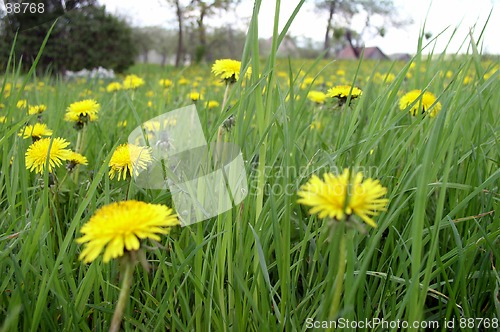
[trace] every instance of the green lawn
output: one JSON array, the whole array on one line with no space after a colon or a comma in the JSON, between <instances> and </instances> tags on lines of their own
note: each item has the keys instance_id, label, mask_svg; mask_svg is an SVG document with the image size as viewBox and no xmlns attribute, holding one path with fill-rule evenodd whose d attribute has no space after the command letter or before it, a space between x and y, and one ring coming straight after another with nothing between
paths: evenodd
<instances>
[{"instance_id":1,"label":"green lawn","mask_svg":"<svg viewBox=\"0 0 500 332\"><path fill-rule=\"evenodd\" d=\"M210 71L211 64L180 69L137 66L131 71L144 79L145 85L134 90L106 91L109 80L65 80L21 74L11 65L0 79L0 161L0 315L1 331L99 331L108 329L120 290L120 260L103 263L102 256L88 265L77 259L83 247L75 242L81 227L101 206L127 198L172 206L170 191L138 188L133 181L110 180L108 163L116 146L127 142L129 133L145 120L192 103L189 93L198 91L204 98L195 103L207 140L216 142L220 125L232 115L235 123L221 138L242 148L250 192L243 202L217 217L185 227L176 227L158 243L145 241L142 245L151 268L148 274L140 264L135 267L131 291L122 324L126 330L257 331L307 330L307 322L336 320L438 321L442 330L445 322L454 320L455 326L476 329L464 318L484 318L483 327L494 329L500 315L500 279L496 266L500 266L499 172L500 148L500 84L498 63L483 61L472 43L469 54L450 58L441 55L427 58L418 53L410 63L277 59L275 52L259 60L255 23L251 25L242 63L252 67L252 77L241 79L228 90L228 112L221 112L225 87ZM388 208L374 218L378 227L372 228L354 216L342 222L319 218L298 202L297 190L313 176L346 168L361 171L387 188ZM81 152L89 161L69 174L64 165L40 175L26 169L25 153L32 142L17 135L27 123L37 123L38 115L27 115L28 105L47 105L40 118L56 136L65 138L74 150L81 134ZM442 109L433 117L400 110L399 99L414 88L434 93ZM86 126L84 136L63 118L69 104L83 99L95 99L101 106L98 119ZM307 98L310 91L326 92L331 86L354 83L363 93L341 105L330 97L322 105ZM158 80L169 79L173 85L164 89ZM18 100L27 100L27 107L17 108ZM220 106L208 108L208 101L217 101Z\"/></svg>"}]
</instances>

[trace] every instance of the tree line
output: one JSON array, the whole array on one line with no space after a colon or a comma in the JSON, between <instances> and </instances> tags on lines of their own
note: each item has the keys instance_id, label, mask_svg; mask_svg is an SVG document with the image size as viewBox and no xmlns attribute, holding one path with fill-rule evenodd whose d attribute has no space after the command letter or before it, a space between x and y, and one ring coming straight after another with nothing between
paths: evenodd
<instances>
[{"instance_id":1,"label":"tree line","mask_svg":"<svg viewBox=\"0 0 500 332\"><path fill-rule=\"evenodd\" d=\"M176 66L184 65L187 59L195 63L209 61L223 57L238 57L242 49L247 32L229 26L210 27L207 22L211 18L234 12L242 2L251 0L163 0L162 5L169 7L175 13L176 23L171 29L156 27L132 27L123 19L110 14L95 0L36 0L31 2L44 9L43 13L28 11L13 12L11 7L0 7L0 68L5 67L12 49L14 63L25 70L29 69L35 60L44 39L52 28L50 36L37 66L38 70L54 73L100 66L122 72L132 65L139 55L147 58L149 51L154 50L161 55L163 64L173 57ZM349 44L354 47L359 46L367 32L384 35L388 28L403 24L391 0L308 0L320 16L325 17L325 34L323 46L315 45L311 41L296 50L296 56L317 56L322 50L327 57L340 45ZM351 18L361 13L366 17L365 27L361 32L350 29ZM372 17L383 17L382 24L373 24ZM26 0L8 0L10 4L21 3Z\"/></svg>"}]
</instances>

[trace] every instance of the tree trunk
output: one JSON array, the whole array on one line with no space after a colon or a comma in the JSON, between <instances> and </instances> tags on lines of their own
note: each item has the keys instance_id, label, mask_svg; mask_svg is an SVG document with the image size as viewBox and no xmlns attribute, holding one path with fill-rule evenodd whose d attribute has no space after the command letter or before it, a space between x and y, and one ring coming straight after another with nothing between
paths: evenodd
<instances>
[{"instance_id":1,"label":"tree trunk","mask_svg":"<svg viewBox=\"0 0 500 332\"><path fill-rule=\"evenodd\" d=\"M183 44L183 12L179 1L181 0L176 0L175 2L176 8L176 12L178 24L178 42L176 55L175 66L178 67L180 66L183 58L184 49Z\"/></svg>"},{"instance_id":2,"label":"tree trunk","mask_svg":"<svg viewBox=\"0 0 500 332\"><path fill-rule=\"evenodd\" d=\"M206 33L204 23L204 19L206 15L208 9L202 2L200 10L200 15L197 21L198 27L198 38L199 43L195 56L196 57L195 61L198 63L206 60L206 49L207 45L206 38Z\"/></svg>"},{"instance_id":3,"label":"tree trunk","mask_svg":"<svg viewBox=\"0 0 500 332\"><path fill-rule=\"evenodd\" d=\"M346 38L350 46L351 47L356 58L357 59L359 59L360 53L359 49L354 44L352 40L352 34L350 30L347 30L346 33Z\"/></svg>"},{"instance_id":4,"label":"tree trunk","mask_svg":"<svg viewBox=\"0 0 500 332\"><path fill-rule=\"evenodd\" d=\"M325 57L326 59L329 55L330 47L331 47L330 42L330 33L332 29L332 22L336 7L335 6L336 2L331 0L329 8L329 15L327 23L327 27L325 35L324 45Z\"/></svg>"}]
</instances>

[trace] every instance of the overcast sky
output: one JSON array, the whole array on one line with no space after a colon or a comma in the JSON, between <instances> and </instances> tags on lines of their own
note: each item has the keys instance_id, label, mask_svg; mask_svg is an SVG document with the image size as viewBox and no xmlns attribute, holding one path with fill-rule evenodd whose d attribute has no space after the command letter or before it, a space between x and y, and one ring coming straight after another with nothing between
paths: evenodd
<instances>
[{"instance_id":1,"label":"overcast sky","mask_svg":"<svg viewBox=\"0 0 500 332\"><path fill-rule=\"evenodd\" d=\"M399 53L415 53L417 46L417 41L419 33L426 19L426 30L436 36L448 27L448 30L438 40L435 46L435 52L441 52L449 41L451 35L458 25L458 29L448 48L448 52L456 52L467 36L469 29L476 25L474 36L478 37L491 10L492 14L483 37L483 50L489 53L500 54L500 44L498 34L500 30L500 17L499 0L393 0L398 10L398 16L402 18L410 18L414 23L399 29L388 29L384 38L379 37L365 38L366 46L379 46L386 54ZM140 26L157 25L175 29L175 11L161 0L100 0L106 7L109 12L126 17L133 25ZM307 0L291 27L290 32L293 36L310 38L319 42L323 41L326 24L326 13L321 14L314 10L313 1ZM242 4L237 9L236 14L224 14L212 23L220 25L227 24L232 24L243 29L247 27L252 12L253 0L242 0ZM259 18L259 33L262 38L270 37L272 34L275 0L263 0ZM283 27L299 0L281 0L280 26ZM353 22L352 27L359 30L363 24L363 17L359 18ZM464 46L462 52L467 51Z\"/></svg>"}]
</instances>

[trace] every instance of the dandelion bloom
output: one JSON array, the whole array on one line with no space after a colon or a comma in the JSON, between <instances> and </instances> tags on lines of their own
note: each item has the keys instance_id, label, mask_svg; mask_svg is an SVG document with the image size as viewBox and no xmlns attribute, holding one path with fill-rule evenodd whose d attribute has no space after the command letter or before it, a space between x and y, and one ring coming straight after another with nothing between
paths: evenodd
<instances>
[{"instance_id":1,"label":"dandelion bloom","mask_svg":"<svg viewBox=\"0 0 500 332\"><path fill-rule=\"evenodd\" d=\"M78 165L88 165L88 161L87 158L79 153L72 151L71 150L68 154L67 159L67 163L66 168L70 171L71 171Z\"/></svg>"},{"instance_id":2,"label":"dandelion bloom","mask_svg":"<svg viewBox=\"0 0 500 332\"><path fill-rule=\"evenodd\" d=\"M97 113L99 112L100 106L95 100L91 99L85 100L73 103L67 108L65 116L65 120L69 121L82 126L89 121L95 121L97 118Z\"/></svg>"},{"instance_id":3,"label":"dandelion bloom","mask_svg":"<svg viewBox=\"0 0 500 332\"><path fill-rule=\"evenodd\" d=\"M106 91L109 92L109 93L118 91L122 89L122 87L121 83L117 82L112 82L108 84L106 88Z\"/></svg>"},{"instance_id":4,"label":"dandelion bloom","mask_svg":"<svg viewBox=\"0 0 500 332\"><path fill-rule=\"evenodd\" d=\"M428 112L431 117L435 117L441 109L441 102L436 102L436 98L433 93L426 91L422 94L422 91L417 89L409 92L402 96L399 104L400 110L404 110L412 104L413 104L409 110L410 113L414 116L420 113L424 114Z\"/></svg>"},{"instance_id":5,"label":"dandelion bloom","mask_svg":"<svg viewBox=\"0 0 500 332\"><path fill-rule=\"evenodd\" d=\"M219 105L220 105L218 101L212 100L210 100L209 102L208 100L207 107L210 109L217 107L219 107Z\"/></svg>"},{"instance_id":6,"label":"dandelion bloom","mask_svg":"<svg viewBox=\"0 0 500 332\"><path fill-rule=\"evenodd\" d=\"M30 106L28 109L28 113L29 115L40 114L44 112L47 108L47 106L42 104L38 105Z\"/></svg>"},{"instance_id":7,"label":"dandelion bloom","mask_svg":"<svg viewBox=\"0 0 500 332\"><path fill-rule=\"evenodd\" d=\"M189 94L189 98L193 101L203 100L201 99L203 99L202 95L198 92L192 92Z\"/></svg>"},{"instance_id":8,"label":"dandelion bloom","mask_svg":"<svg viewBox=\"0 0 500 332\"><path fill-rule=\"evenodd\" d=\"M5 116L0 116L0 123L6 123L7 121L7 117Z\"/></svg>"},{"instance_id":9,"label":"dandelion bloom","mask_svg":"<svg viewBox=\"0 0 500 332\"><path fill-rule=\"evenodd\" d=\"M38 123L34 124L36 125L28 125L23 129L21 129L18 135L23 137L25 139L31 138L36 139L34 140L39 139L43 136L51 136L52 134L52 130L48 129L46 124Z\"/></svg>"},{"instance_id":10,"label":"dandelion bloom","mask_svg":"<svg viewBox=\"0 0 500 332\"><path fill-rule=\"evenodd\" d=\"M67 160L70 150L65 148L70 144L64 138L55 138L52 140L49 138L43 138L38 140L29 146L25 156L26 168L31 171L35 171L37 173L43 173L46 165L47 157L49 162L48 171L51 172L57 166L61 165L63 161Z\"/></svg>"},{"instance_id":11,"label":"dandelion bloom","mask_svg":"<svg viewBox=\"0 0 500 332\"><path fill-rule=\"evenodd\" d=\"M173 82L171 80L167 79L162 79L160 80L159 81L159 85L163 87L164 88L168 88L172 86L173 84Z\"/></svg>"},{"instance_id":12,"label":"dandelion bloom","mask_svg":"<svg viewBox=\"0 0 500 332\"><path fill-rule=\"evenodd\" d=\"M379 181L368 178L364 181L362 173L358 172L351 181L351 187L349 187L349 177L350 171L346 168L341 175L335 175L331 173L325 173L322 180L314 174L307 183L301 187L298 193L300 197L298 202L312 207L310 213L318 213L319 218L334 218L337 220L341 220L354 214L360 217L364 222L373 227L377 226L375 222L371 217L377 215L379 211L385 211L388 203L388 199L382 197L387 193L387 189L381 185ZM347 205L345 204L348 198Z\"/></svg>"},{"instance_id":13,"label":"dandelion bloom","mask_svg":"<svg viewBox=\"0 0 500 332\"><path fill-rule=\"evenodd\" d=\"M327 96L333 98L337 98L346 100L351 92L351 99L354 99L358 97L362 94L362 90L358 88L353 86L352 89L352 93L351 90L351 86L349 85L339 85L329 89L327 92Z\"/></svg>"},{"instance_id":14,"label":"dandelion bloom","mask_svg":"<svg viewBox=\"0 0 500 332\"><path fill-rule=\"evenodd\" d=\"M218 77L224 80L228 83L233 83L239 80L241 67L241 62L236 60L228 59L222 59L220 60L216 60L212 67L212 73ZM251 74L251 68L248 68L246 74L247 76Z\"/></svg>"},{"instance_id":15,"label":"dandelion bloom","mask_svg":"<svg viewBox=\"0 0 500 332\"><path fill-rule=\"evenodd\" d=\"M310 128L313 129L320 130L322 127L322 123L319 121L314 121L310 124Z\"/></svg>"},{"instance_id":16,"label":"dandelion bloom","mask_svg":"<svg viewBox=\"0 0 500 332\"><path fill-rule=\"evenodd\" d=\"M94 261L104 248L103 262L106 263L115 258L123 256L124 250L133 251L140 249L140 240L148 238L153 240L160 241L160 236L157 234L168 234L171 227L179 225L179 221L171 209L166 206L158 204L151 204L139 201L129 200L130 201L115 202L100 208L79 231L84 235L75 242L86 245L78 258L86 263Z\"/></svg>"},{"instance_id":17,"label":"dandelion bloom","mask_svg":"<svg viewBox=\"0 0 500 332\"><path fill-rule=\"evenodd\" d=\"M135 89L145 84L144 80L136 75L132 74L133 75L127 75L124 80L123 83L123 89L127 90L134 89Z\"/></svg>"},{"instance_id":18,"label":"dandelion bloom","mask_svg":"<svg viewBox=\"0 0 500 332\"><path fill-rule=\"evenodd\" d=\"M313 91L315 90L308 92L307 98L313 102L317 103L318 104L322 104L325 102L326 98L326 94L320 91Z\"/></svg>"},{"instance_id":19,"label":"dandelion bloom","mask_svg":"<svg viewBox=\"0 0 500 332\"><path fill-rule=\"evenodd\" d=\"M124 181L129 173L130 177L133 174L138 175L140 170L144 170L152 160L151 150L147 147L142 147L132 144L123 144L118 146L114 152L109 163L110 170L109 173L110 179L114 178L115 174L118 174L117 180L123 179Z\"/></svg>"},{"instance_id":20,"label":"dandelion bloom","mask_svg":"<svg viewBox=\"0 0 500 332\"><path fill-rule=\"evenodd\" d=\"M25 108L27 105L27 101L25 100L19 100L16 105L16 106L18 109Z\"/></svg>"}]
</instances>

